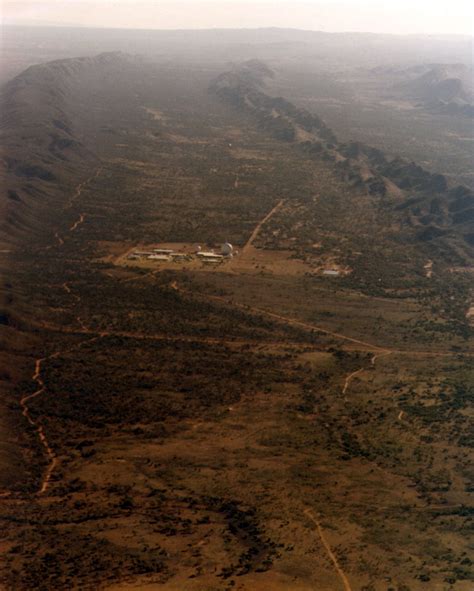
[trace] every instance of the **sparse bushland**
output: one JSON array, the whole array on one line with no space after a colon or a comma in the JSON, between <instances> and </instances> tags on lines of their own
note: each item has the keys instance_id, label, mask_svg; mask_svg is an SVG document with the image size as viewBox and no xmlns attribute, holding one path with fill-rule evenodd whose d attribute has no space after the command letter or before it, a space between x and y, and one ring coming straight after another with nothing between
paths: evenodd
<instances>
[{"instance_id":1,"label":"sparse bushland","mask_svg":"<svg viewBox=\"0 0 474 591\"><path fill-rule=\"evenodd\" d=\"M254 96L261 109L279 109L282 119L276 123L237 111L207 92L209 73L191 82L187 74L163 73L161 86L150 78L133 87L143 104L162 109L164 118L155 120L130 100L129 90L114 82L114 108L91 119L84 117L84 141L94 139L102 169L76 200L48 210L48 226L27 238L11 258L8 312L9 353L21 357L21 369L11 375L8 402L18 432L24 431L21 453L26 470L2 501L3 541L2 584L10 589L93 589L132 582L139 585L254 589L256 584L290 589L295 579L310 588L331 589L340 581L307 509L317 513L327 543L354 587L421 590L432 583L459 586L473 577L467 542L471 516L469 492L472 421L469 415L472 349L464 316L470 282L451 270L463 257L442 240L431 242L431 252L402 221L405 210L367 184L355 169L337 166L334 139L320 122L281 99ZM242 248L255 227L281 199L284 203L257 234L253 247L271 254L284 252L307 265L307 275L297 276L194 268L146 270L115 265L116 256L140 244L182 241L218 246L225 239ZM20 398L38 391L38 376L44 383L44 392L29 400L30 415L45 433L57 460L48 489L38 494L49 462L36 430L21 413ZM320 140L296 146L285 137L292 117L304 131L319 130ZM321 275L322 268L347 268L347 274L332 278ZM427 278L423 265L433 258L433 277ZM111 88L96 86L102 100ZM373 152L365 157L384 163L381 155ZM45 358L34 380L35 360ZM361 151L351 146L347 157L354 158ZM84 222L71 230L82 213Z\"/></svg>"}]
</instances>

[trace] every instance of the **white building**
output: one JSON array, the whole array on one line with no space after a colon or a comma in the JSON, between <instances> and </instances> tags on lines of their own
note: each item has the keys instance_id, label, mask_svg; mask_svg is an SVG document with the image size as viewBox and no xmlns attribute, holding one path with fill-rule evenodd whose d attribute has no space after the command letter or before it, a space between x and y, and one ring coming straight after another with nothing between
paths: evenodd
<instances>
[{"instance_id":1,"label":"white building","mask_svg":"<svg viewBox=\"0 0 474 591\"><path fill-rule=\"evenodd\" d=\"M223 244L221 248L221 253L223 256L230 257L233 255L233 249L234 251L232 244L231 244L227 242Z\"/></svg>"},{"instance_id":2,"label":"white building","mask_svg":"<svg viewBox=\"0 0 474 591\"><path fill-rule=\"evenodd\" d=\"M139 257L142 257L149 256L153 254L153 252L149 251L143 251L137 250L133 252L133 254Z\"/></svg>"},{"instance_id":3,"label":"white building","mask_svg":"<svg viewBox=\"0 0 474 591\"><path fill-rule=\"evenodd\" d=\"M147 257L148 260L158 261L167 262L170 260L170 257L166 255L162 254L152 254Z\"/></svg>"},{"instance_id":4,"label":"white building","mask_svg":"<svg viewBox=\"0 0 474 591\"><path fill-rule=\"evenodd\" d=\"M201 251L196 253L196 256L203 259L212 259L210 258L219 259L223 259L225 255L219 254L217 254L211 251Z\"/></svg>"}]
</instances>

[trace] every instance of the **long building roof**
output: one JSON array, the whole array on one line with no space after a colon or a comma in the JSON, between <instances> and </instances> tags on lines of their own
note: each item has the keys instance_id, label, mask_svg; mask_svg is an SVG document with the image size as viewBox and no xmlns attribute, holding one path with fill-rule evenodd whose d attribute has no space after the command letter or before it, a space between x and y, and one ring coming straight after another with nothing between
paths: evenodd
<instances>
[{"instance_id":1,"label":"long building roof","mask_svg":"<svg viewBox=\"0 0 474 591\"><path fill-rule=\"evenodd\" d=\"M201 252L203 251L196 253L197 255L198 256L206 258L223 258L223 255L214 253L215 252Z\"/></svg>"}]
</instances>

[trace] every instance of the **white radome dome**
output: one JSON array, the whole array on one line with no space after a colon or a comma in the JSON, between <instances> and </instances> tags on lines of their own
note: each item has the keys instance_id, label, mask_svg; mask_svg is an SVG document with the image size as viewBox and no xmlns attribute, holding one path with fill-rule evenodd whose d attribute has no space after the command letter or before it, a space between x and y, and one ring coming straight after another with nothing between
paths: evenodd
<instances>
[{"instance_id":1,"label":"white radome dome","mask_svg":"<svg viewBox=\"0 0 474 591\"><path fill-rule=\"evenodd\" d=\"M233 245L227 242L222 245L221 252L224 256L228 256L232 255L233 251Z\"/></svg>"}]
</instances>

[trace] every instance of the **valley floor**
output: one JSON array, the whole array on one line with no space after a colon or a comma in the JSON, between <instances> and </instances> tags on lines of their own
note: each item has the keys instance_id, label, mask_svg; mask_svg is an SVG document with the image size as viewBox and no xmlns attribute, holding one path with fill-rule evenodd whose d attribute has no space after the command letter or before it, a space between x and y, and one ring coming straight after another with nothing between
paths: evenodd
<instances>
[{"instance_id":1,"label":"valley floor","mask_svg":"<svg viewBox=\"0 0 474 591\"><path fill-rule=\"evenodd\" d=\"M18 463L5 472L1 503L2 585L14 590L91 589L130 590L357 591L469 591L473 580L469 543L473 525L469 501L472 473L472 401L474 347L455 322L448 321L439 313L446 276L425 277L423 252L411 262L419 272L391 290L374 289L390 260L399 265L400 252L388 252L384 265L363 272L377 274L372 284L349 266L347 253L366 246L361 237L382 241L361 225L368 198L354 200L353 208L335 220L321 197L341 194L340 186L324 162L307 162L291 147L266 137L246 119L201 96L192 109L161 100L158 118L122 121L121 136L99 132L100 164L74 188L48 231L34 244L12 254L13 282L21 287L30 323L15 329L23 343L8 353L21 358L19 375L12 376L7 406L16 422ZM123 264L123 254L141 244L202 243L214 248L229 239L241 253L218 269L203 265ZM336 265L349 271L337 277L323 277L319 270Z\"/></svg>"}]
</instances>

